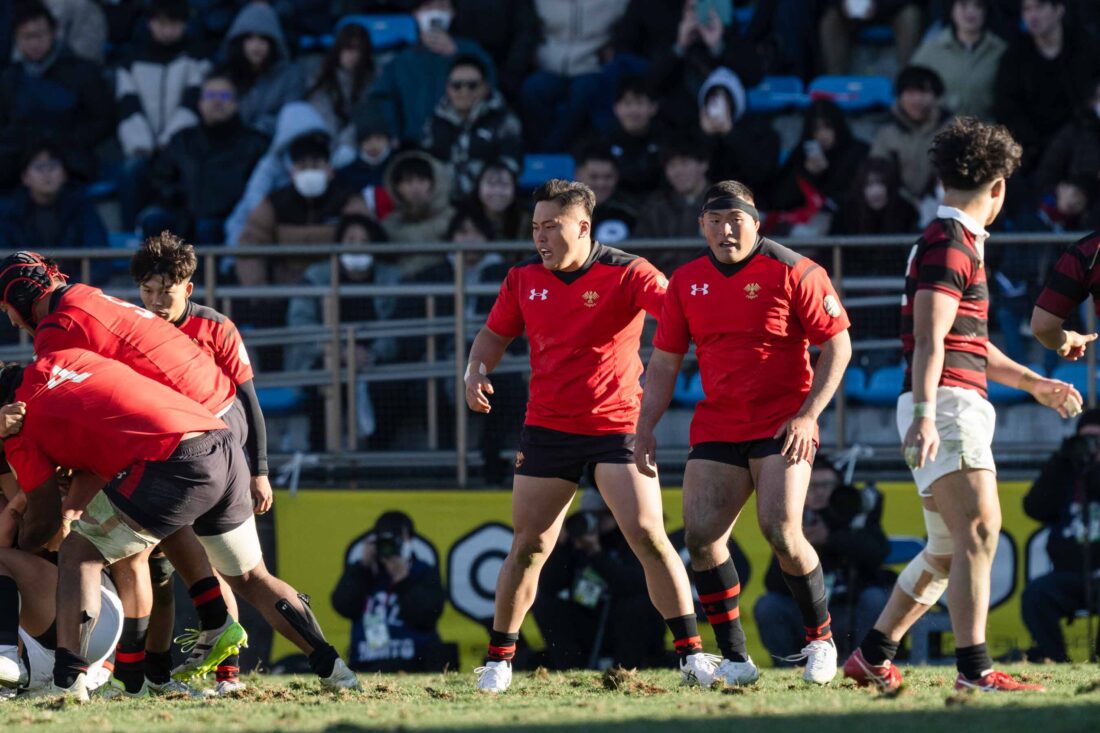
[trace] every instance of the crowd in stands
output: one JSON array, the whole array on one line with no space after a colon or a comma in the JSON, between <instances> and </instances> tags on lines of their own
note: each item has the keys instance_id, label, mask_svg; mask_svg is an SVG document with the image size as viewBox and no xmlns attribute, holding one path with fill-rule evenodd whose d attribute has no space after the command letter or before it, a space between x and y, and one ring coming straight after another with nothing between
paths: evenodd
<instances>
[{"instance_id":1,"label":"crowd in stands","mask_svg":"<svg viewBox=\"0 0 1100 733\"><path fill-rule=\"evenodd\" d=\"M1086 0L507 0L0 0L0 77L0 249L105 246L114 231L139 236L170 229L194 243L235 248L219 274L223 281L251 285L291 285L327 279L308 257L266 259L246 256L248 246L286 243L488 241L525 239L530 226L525 165L535 155L567 155L565 173L590 185L597 195L596 239L615 246L634 238L696 238L701 194L714 180L737 179L753 188L767 236L915 234L933 217L941 194L927 156L929 141L956 114L1004 122L1025 147L1024 166L1011 182L1009 206L998 227L1019 232L1050 233L1094 227L1100 215L1100 3ZM990 251L994 307L1010 356L1021 358L1020 321L1058 250L1037 245ZM889 88L878 106L853 112L842 93L799 93L775 106L754 104L754 92L768 79L794 79L801 90L826 74L863 74L869 67L856 51L881 40L877 71L890 73ZM348 259L340 279L391 284L451 278L451 261L441 254ZM299 300L289 308L247 302L232 314L243 325L272 326L318 316ZM900 275L905 256L864 251L845 265L846 275ZM403 307L392 299L350 298L340 312L349 320L385 319ZM496 283L513 258L493 253L470 263L469 282ZM684 255L670 250L652 258L668 274ZM275 361L316 365L322 357L279 353ZM97 285L120 273L104 265L91 271ZM379 362L400 348L363 346Z\"/></svg>"}]
</instances>

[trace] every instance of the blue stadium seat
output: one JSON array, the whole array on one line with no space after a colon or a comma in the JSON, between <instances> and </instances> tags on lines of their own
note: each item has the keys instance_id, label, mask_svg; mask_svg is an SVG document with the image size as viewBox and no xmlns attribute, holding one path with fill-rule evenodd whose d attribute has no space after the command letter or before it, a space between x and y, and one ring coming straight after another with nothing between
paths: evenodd
<instances>
[{"instance_id":1,"label":"blue stadium seat","mask_svg":"<svg viewBox=\"0 0 1100 733\"><path fill-rule=\"evenodd\" d=\"M406 14L389 14L367 15L347 15L339 21L335 29L336 34L348 24L358 24L368 31L374 51L391 50L403 45L416 45L419 41L419 30L416 22L412 15Z\"/></svg>"},{"instance_id":2,"label":"blue stadium seat","mask_svg":"<svg viewBox=\"0 0 1100 733\"><path fill-rule=\"evenodd\" d=\"M298 38L297 43L299 51L323 50L331 48L334 43L335 36L330 34L315 36L302 36Z\"/></svg>"},{"instance_id":3,"label":"blue stadium seat","mask_svg":"<svg viewBox=\"0 0 1100 733\"><path fill-rule=\"evenodd\" d=\"M571 180L574 174L575 163L571 155L561 154L529 154L524 156L523 169L518 182L520 189L531 190L548 180L556 178Z\"/></svg>"},{"instance_id":4,"label":"blue stadium seat","mask_svg":"<svg viewBox=\"0 0 1100 733\"><path fill-rule=\"evenodd\" d=\"M859 112L892 105L894 100L891 80L883 76L821 76L813 80L809 86L809 95L811 99L831 99L843 110L849 112Z\"/></svg>"},{"instance_id":5,"label":"blue stadium seat","mask_svg":"<svg viewBox=\"0 0 1100 733\"><path fill-rule=\"evenodd\" d=\"M139 248L141 243L140 236L134 232L130 231L117 231L108 233L108 246L112 249L128 249L135 250Z\"/></svg>"},{"instance_id":6,"label":"blue stadium seat","mask_svg":"<svg viewBox=\"0 0 1100 733\"><path fill-rule=\"evenodd\" d=\"M284 415L294 413L304 401L304 396L301 389L292 387L260 387L255 390L265 416Z\"/></svg>"},{"instance_id":7,"label":"blue stadium seat","mask_svg":"<svg viewBox=\"0 0 1100 733\"><path fill-rule=\"evenodd\" d=\"M864 399L867 387L867 381L866 374L863 369L857 366L848 368L845 373L844 383L845 399L855 401L861 401Z\"/></svg>"},{"instance_id":8,"label":"blue stadium seat","mask_svg":"<svg viewBox=\"0 0 1100 733\"><path fill-rule=\"evenodd\" d=\"M108 198L114 195L117 189L117 181L113 178L96 181L86 186L84 191L88 198L95 200Z\"/></svg>"},{"instance_id":9,"label":"blue stadium seat","mask_svg":"<svg viewBox=\"0 0 1100 733\"><path fill-rule=\"evenodd\" d=\"M882 367L874 371L869 378L864 392L863 400L869 404L878 405L894 405L902 391L905 368L904 363L892 366Z\"/></svg>"},{"instance_id":10,"label":"blue stadium seat","mask_svg":"<svg viewBox=\"0 0 1100 733\"><path fill-rule=\"evenodd\" d=\"M804 86L800 78L793 76L766 76L761 83L748 91L748 108L754 112L774 112L804 106L808 100L804 90Z\"/></svg>"},{"instance_id":11,"label":"blue stadium seat","mask_svg":"<svg viewBox=\"0 0 1100 733\"><path fill-rule=\"evenodd\" d=\"M1059 364L1051 375L1051 378L1067 382L1073 385L1081 392L1082 396L1087 396L1088 382L1088 368L1086 363L1082 362L1072 362Z\"/></svg>"},{"instance_id":12,"label":"blue stadium seat","mask_svg":"<svg viewBox=\"0 0 1100 733\"><path fill-rule=\"evenodd\" d=\"M673 397L673 402L679 405L693 406L698 402L704 399L705 395L703 391L700 372L692 374L681 374L677 380L674 390Z\"/></svg>"},{"instance_id":13,"label":"blue stadium seat","mask_svg":"<svg viewBox=\"0 0 1100 733\"><path fill-rule=\"evenodd\" d=\"M913 537L889 537L889 552L887 557L884 562L885 565L895 565L909 562L923 549L925 542Z\"/></svg>"},{"instance_id":14,"label":"blue stadium seat","mask_svg":"<svg viewBox=\"0 0 1100 733\"><path fill-rule=\"evenodd\" d=\"M887 25L865 25L857 32L857 38L859 42L871 45L892 45L895 41L895 35L891 26Z\"/></svg>"},{"instance_id":15,"label":"blue stadium seat","mask_svg":"<svg viewBox=\"0 0 1100 733\"><path fill-rule=\"evenodd\" d=\"M756 6L754 2L741 7L734 8L734 20L737 24L740 32L744 33L752 21L755 14Z\"/></svg>"},{"instance_id":16,"label":"blue stadium seat","mask_svg":"<svg viewBox=\"0 0 1100 733\"><path fill-rule=\"evenodd\" d=\"M1021 390L1009 387L993 381L989 379L988 383L989 401L995 404L1003 405L1019 403L1029 399L1028 394ZM1045 373L1044 368L1038 364L1029 364L1028 367L1037 374L1041 374Z\"/></svg>"}]
</instances>

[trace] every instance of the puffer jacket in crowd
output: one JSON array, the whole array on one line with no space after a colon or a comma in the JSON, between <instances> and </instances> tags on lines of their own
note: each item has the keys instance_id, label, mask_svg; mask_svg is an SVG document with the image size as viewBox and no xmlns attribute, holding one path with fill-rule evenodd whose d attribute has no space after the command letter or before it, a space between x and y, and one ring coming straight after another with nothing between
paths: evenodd
<instances>
[{"instance_id":1,"label":"puffer jacket in crowd","mask_svg":"<svg viewBox=\"0 0 1100 733\"><path fill-rule=\"evenodd\" d=\"M944 84L945 91L944 102L948 109L960 116L975 116L985 120L992 120L994 112L994 89L998 68L1007 46L1006 41L986 30L977 44L968 48L957 37L952 28L948 27L928 38L917 49L909 63L931 69L939 75Z\"/></svg>"},{"instance_id":2,"label":"puffer jacket in crowd","mask_svg":"<svg viewBox=\"0 0 1100 733\"><path fill-rule=\"evenodd\" d=\"M457 198L463 198L471 194L476 184L476 180L485 165L499 159L518 174L522 152L522 141L520 121L508 108L501 94L494 89L487 98L473 108L465 119L458 114L447 96L442 97L427 125L422 147L436 158L450 164Z\"/></svg>"},{"instance_id":3,"label":"puffer jacket in crowd","mask_svg":"<svg viewBox=\"0 0 1100 733\"><path fill-rule=\"evenodd\" d=\"M535 8L542 30L542 38L536 51L536 65L542 71L566 77L574 77L598 71L602 65L598 53L612 43L615 27L626 11L630 0L535 0Z\"/></svg>"},{"instance_id":4,"label":"puffer jacket in crowd","mask_svg":"<svg viewBox=\"0 0 1100 733\"><path fill-rule=\"evenodd\" d=\"M393 242L438 242L443 241L454 210L449 203L451 188L450 175L443 164L428 154L420 151L408 151L394 157L385 175L385 189L391 192L395 209L381 224ZM433 196L425 211L411 211L393 183L392 173L399 160L413 157L427 159L433 167L434 179ZM396 264L400 266L402 277L408 277L439 264L444 258L440 254L404 255Z\"/></svg>"}]
</instances>

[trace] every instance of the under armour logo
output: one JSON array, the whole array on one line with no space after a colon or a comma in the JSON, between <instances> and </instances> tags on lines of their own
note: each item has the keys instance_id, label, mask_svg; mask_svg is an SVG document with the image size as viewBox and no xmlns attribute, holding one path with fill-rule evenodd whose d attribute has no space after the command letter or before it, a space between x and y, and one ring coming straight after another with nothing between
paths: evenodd
<instances>
[{"instance_id":1,"label":"under armour logo","mask_svg":"<svg viewBox=\"0 0 1100 733\"><path fill-rule=\"evenodd\" d=\"M86 380L92 373L80 373L68 370L55 365L52 370L52 377L47 383L47 388L52 389L67 381L79 384Z\"/></svg>"},{"instance_id":2,"label":"under armour logo","mask_svg":"<svg viewBox=\"0 0 1100 733\"><path fill-rule=\"evenodd\" d=\"M539 291L533 288L530 291L529 300L534 300L537 298L544 301L547 300L548 294L548 289L543 289Z\"/></svg>"},{"instance_id":3,"label":"under armour logo","mask_svg":"<svg viewBox=\"0 0 1100 733\"><path fill-rule=\"evenodd\" d=\"M693 296L701 294L702 295L709 295L709 283L705 283L701 285L695 284L691 284L691 295Z\"/></svg>"}]
</instances>

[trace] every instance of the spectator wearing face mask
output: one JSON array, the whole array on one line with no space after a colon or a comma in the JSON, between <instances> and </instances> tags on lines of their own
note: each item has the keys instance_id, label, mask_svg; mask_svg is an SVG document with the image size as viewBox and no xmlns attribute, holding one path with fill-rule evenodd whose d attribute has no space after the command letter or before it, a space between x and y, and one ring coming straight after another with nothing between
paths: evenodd
<instances>
[{"instance_id":1,"label":"spectator wearing face mask","mask_svg":"<svg viewBox=\"0 0 1100 733\"><path fill-rule=\"evenodd\" d=\"M491 86L496 84L495 69L487 54L473 41L452 36L449 31L454 15L454 9L451 0L416 0L411 11L418 24L420 42L397 53L387 65L360 107L380 105L383 111L394 125L400 140L405 143L415 144L420 142L428 119L444 94L452 62L457 56L473 55L481 61L487 83Z\"/></svg>"},{"instance_id":2,"label":"spectator wearing face mask","mask_svg":"<svg viewBox=\"0 0 1100 733\"><path fill-rule=\"evenodd\" d=\"M222 52L237 87L240 98L240 114L245 123L267 134L274 134L278 113L289 102L302 99L306 90L305 78L301 67L292 60L277 14L268 3L253 2L245 5L234 20L223 42Z\"/></svg>"},{"instance_id":3,"label":"spectator wearing face mask","mask_svg":"<svg viewBox=\"0 0 1100 733\"><path fill-rule=\"evenodd\" d=\"M275 190L250 213L239 242L242 247L250 245L332 243L340 217L349 214L369 214L360 193L333 184L333 170L329 160L329 139L324 133L302 136L290 144L288 151L291 184ZM316 258L298 256L279 258L250 258L242 256L237 260L237 275L242 285L298 283L304 271Z\"/></svg>"},{"instance_id":4,"label":"spectator wearing face mask","mask_svg":"<svg viewBox=\"0 0 1100 733\"><path fill-rule=\"evenodd\" d=\"M448 77L446 91L426 125L422 148L450 167L454 184L453 196L457 201L473 193L476 179L486 163L492 160L502 161L518 172L522 153L522 140L519 120L508 108L501 94L488 85L486 70L476 56L458 56L452 63Z\"/></svg>"},{"instance_id":5,"label":"spectator wearing face mask","mask_svg":"<svg viewBox=\"0 0 1100 733\"><path fill-rule=\"evenodd\" d=\"M261 133L244 125L238 113L236 88L226 72L215 70L203 81L198 101L200 124L177 132L154 163L151 175L154 202L139 215L139 225L145 236L153 236L166 228L198 244L222 244L225 240L225 220L242 194L252 171L267 149L268 141Z\"/></svg>"}]
</instances>

